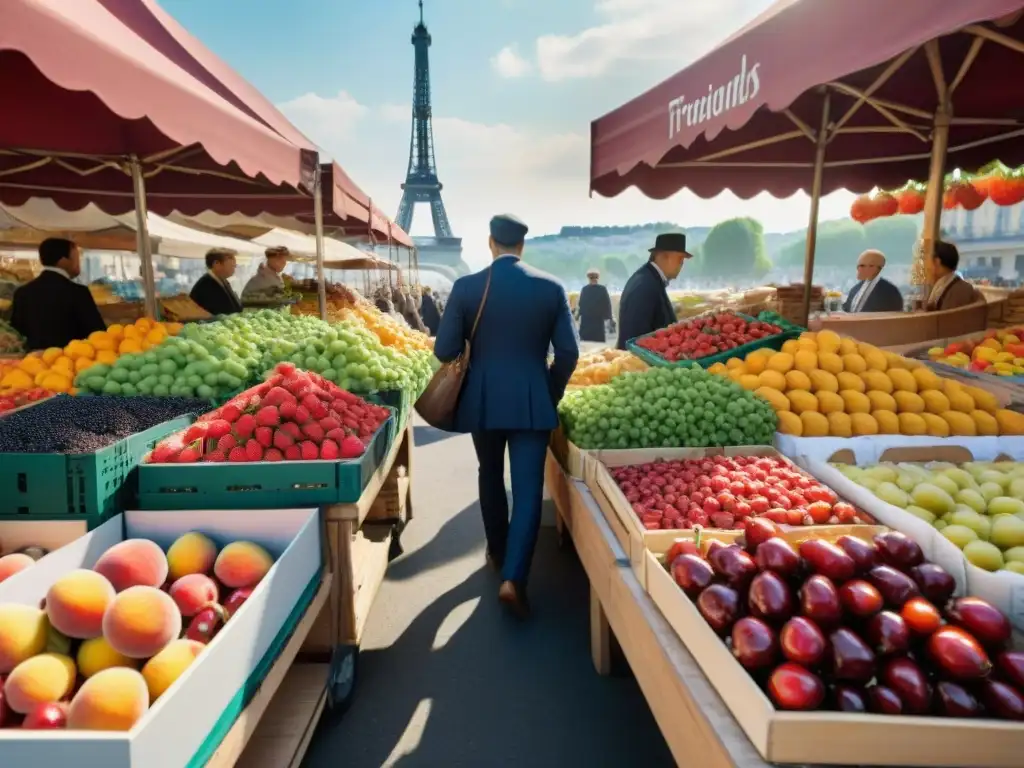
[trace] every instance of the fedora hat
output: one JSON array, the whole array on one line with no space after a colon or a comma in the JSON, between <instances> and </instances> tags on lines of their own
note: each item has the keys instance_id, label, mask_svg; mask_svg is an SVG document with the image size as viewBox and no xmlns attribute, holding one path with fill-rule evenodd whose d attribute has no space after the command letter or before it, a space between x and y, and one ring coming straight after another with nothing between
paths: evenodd
<instances>
[{"instance_id":1,"label":"fedora hat","mask_svg":"<svg viewBox=\"0 0 1024 768\"><path fill-rule=\"evenodd\" d=\"M692 258L692 254L687 251L686 244L686 235L682 233L664 233L657 236L653 247L649 249L649 253L664 252L679 252L683 253L685 258Z\"/></svg>"}]
</instances>

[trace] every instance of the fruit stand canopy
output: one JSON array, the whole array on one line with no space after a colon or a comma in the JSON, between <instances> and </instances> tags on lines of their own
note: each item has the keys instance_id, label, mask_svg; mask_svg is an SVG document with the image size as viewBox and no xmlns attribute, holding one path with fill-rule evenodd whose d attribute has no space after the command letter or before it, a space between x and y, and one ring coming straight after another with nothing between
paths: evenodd
<instances>
[{"instance_id":1,"label":"fruit stand canopy","mask_svg":"<svg viewBox=\"0 0 1024 768\"><path fill-rule=\"evenodd\" d=\"M1024 78L1011 76L1020 69L1024 43L1023 0L973 0L953 3L930 0L781 0L696 63L591 124L591 190L610 198L635 185L647 196L663 200L684 187L705 198L730 190L744 199L765 191L781 198L812 186L816 143L826 98L830 115L822 193L844 188L862 193L876 186L898 187L908 179L928 179L932 127L941 91L952 96L949 164L973 170L996 158L1014 166L1024 162Z\"/></svg>"}]
</instances>

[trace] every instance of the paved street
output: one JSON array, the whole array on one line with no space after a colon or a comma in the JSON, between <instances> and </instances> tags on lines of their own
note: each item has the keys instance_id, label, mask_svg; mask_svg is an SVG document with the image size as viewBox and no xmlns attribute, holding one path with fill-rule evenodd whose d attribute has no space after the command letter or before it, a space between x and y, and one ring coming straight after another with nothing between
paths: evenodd
<instances>
[{"instance_id":1,"label":"paved street","mask_svg":"<svg viewBox=\"0 0 1024 768\"><path fill-rule=\"evenodd\" d=\"M674 764L633 677L599 678L594 671L589 654L587 581L575 553L558 551L553 528L543 528L530 581L534 620L522 626L502 614L496 601L497 577L485 566L481 522L477 505L475 458L469 436L453 436L425 427L417 427L413 490L415 518L402 537L406 554L392 563L373 610L359 660L359 681L353 705L339 722L326 717L304 764L308 768L376 768L380 766L527 766L537 768L572 765L661 767Z\"/></svg>"}]
</instances>

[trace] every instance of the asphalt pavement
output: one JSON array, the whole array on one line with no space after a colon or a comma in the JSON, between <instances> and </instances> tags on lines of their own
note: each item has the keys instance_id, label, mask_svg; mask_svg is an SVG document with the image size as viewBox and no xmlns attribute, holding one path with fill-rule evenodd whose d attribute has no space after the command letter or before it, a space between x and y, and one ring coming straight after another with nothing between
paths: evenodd
<instances>
[{"instance_id":1,"label":"asphalt pavement","mask_svg":"<svg viewBox=\"0 0 1024 768\"><path fill-rule=\"evenodd\" d=\"M358 662L358 682L351 708L339 719L326 713L303 766L307 768L357 768L437 766L528 766L534 768L573 766L621 766L653 768L675 764L634 679L628 673L602 678L595 673L589 654L588 583L574 552L558 550L554 528L542 528L531 575L532 620L522 625L504 614L497 601L498 578L485 564L482 525L477 501L475 457L470 439L416 426L413 478L413 519L403 534L404 555L392 562L370 616Z\"/></svg>"}]
</instances>

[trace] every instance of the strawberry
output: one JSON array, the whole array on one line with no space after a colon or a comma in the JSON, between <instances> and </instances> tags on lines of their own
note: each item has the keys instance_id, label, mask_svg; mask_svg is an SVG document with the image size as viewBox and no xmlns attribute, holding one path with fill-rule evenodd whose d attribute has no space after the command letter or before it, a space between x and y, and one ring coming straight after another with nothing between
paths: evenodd
<instances>
[{"instance_id":1,"label":"strawberry","mask_svg":"<svg viewBox=\"0 0 1024 768\"><path fill-rule=\"evenodd\" d=\"M228 403L220 409L220 417L229 423L235 423L241 415L241 409L231 402Z\"/></svg>"},{"instance_id":2,"label":"strawberry","mask_svg":"<svg viewBox=\"0 0 1024 768\"><path fill-rule=\"evenodd\" d=\"M264 405L256 414L256 419L257 423L263 426L275 426L280 423L280 417L279 410L276 406L270 405Z\"/></svg>"},{"instance_id":3,"label":"strawberry","mask_svg":"<svg viewBox=\"0 0 1024 768\"><path fill-rule=\"evenodd\" d=\"M340 450L337 443L331 440L324 440L320 447L320 458L326 460L335 460L339 458L340 454Z\"/></svg>"},{"instance_id":4,"label":"strawberry","mask_svg":"<svg viewBox=\"0 0 1024 768\"><path fill-rule=\"evenodd\" d=\"M324 430L318 423L312 422L305 424L302 428L303 434L316 444L318 444L322 442L324 438Z\"/></svg>"},{"instance_id":5,"label":"strawberry","mask_svg":"<svg viewBox=\"0 0 1024 768\"><path fill-rule=\"evenodd\" d=\"M227 421L223 419L215 419L208 423L206 431L206 438L216 440L231 433L231 424Z\"/></svg>"},{"instance_id":6,"label":"strawberry","mask_svg":"<svg viewBox=\"0 0 1024 768\"><path fill-rule=\"evenodd\" d=\"M173 449L168 443L161 443L156 446L150 455L148 463L172 463L176 461L178 452Z\"/></svg>"},{"instance_id":7,"label":"strawberry","mask_svg":"<svg viewBox=\"0 0 1024 768\"><path fill-rule=\"evenodd\" d=\"M293 363L287 362L283 362L278 364L274 370L279 374L286 376L290 375L296 372L296 367Z\"/></svg>"},{"instance_id":8,"label":"strawberry","mask_svg":"<svg viewBox=\"0 0 1024 768\"><path fill-rule=\"evenodd\" d=\"M273 406L279 406L292 398L291 394L282 387L276 386L269 390L268 394L264 397L263 402L264 407Z\"/></svg>"},{"instance_id":9,"label":"strawberry","mask_svg":"<svg viewBox=\"0 0 1024 768\"><path fill-rule=\"evenodd\" d=\"M297 404L295 401L293 396L289 396L293 399L281 403L278 409L281 419L287 421L291 421L295 419Z\"/></svg>"},{"instance_id":10,"label":"strawberry","mask_svg":"<svg viewBox=\"0 0 1024 768\"><path fill-rule=\"evenodd\" d=\"M255 440L264 448L270 448L273 444L274 431L269 427L265 426L261 426L256 428L254 435Z\"/></svg>"},{"instance_id":11,"label":"strawberry","mask_svg":"<svg viewBox=\"0 0 1024 768\"><path fill-rule=\"evenodd\" d=\"M256 419L250 414L243 414L235 424L235 431L240 438L247 439L252 435L257 425Z\"/></svg>"},{"instance_id":12,"label":"strawberry","mask_svg":"<svg viewBox=\"0 0 1024 768\"><path fill-rule=\"evenodd\" d=\"M222 452L227 453L239 443L233 434L226 434L217 441L216 449Z\"/></svg>"},{"instance_id":13,"label":"strawberry","mask_svg":"<svg viewBox=\"0 0 1024 768\"><path fill-rule=\"evenodd\" d=\"M295 444L294 437L282 429L279 429L274 432L272 443L274 447L282 451Z\"/></svg>"},{"instance_id":14,"label":"strawberry","mask_svg":"<svg viewBox=\"0 0 1024 768\"><path fill-rule=\"evenodd\" d=\"M307 423L310 419L310 412L305 406L299 405L296 409L293 419L294 422L300 425Z\"/></svg>"},{"instance_id":15,"label":"strawberry","mask_svg":"<svg viewBox=\"0 0 1024 768\"><path fill-rule=\"evenodd\" d=\"M215 450L204 455L204 462L218 463L222 463L226 461L227 457L225 453L219 450Z\"/></svg>"},{"instance_id":16,"label":"strawberry","mask_svg":"<svg viewBox=\"0 0 1024 768\"><path fill-rule=\"evenodd\" d=\"M338 428L342 425L337 418L329 415L320 420L319 425L325 433Z\"/></svg>"},{"instance_id":17,"label":"strawberry","mask_svg":"<svg viewBox=\"0 0 1024 768\"><path fill-rule=\"evenodd\" d=\"M261 399L270 391L271 387L270 383L264 382L254 388L253 391L256 395L259 395Z\"/></svg>"},{"instance_id":18,"label":"strawberry","mask_svg":"<svg viewBox=\"0 0 1024 768\"><path fill-rule=\"evenodd\" d=\"M346 401L340 399L336 399L331 402L331 411L339 415L339 417L343 416L347 412L348 404Z\"/></svg>"},{"instance_id":19,"label":"strawberry","mask_svg":"<svg viewBox=\"0 0 1024 768\"><path fill-rule=\"evenodd\" d=\"M317 447L313 442L305 441L299 444L302 460L315 460L319 458L319 451Z\"/></svg>"},{"instance_id":20,"label":"strawberry","mask_svg":"<svg viewBox=\"0 0 1024 768\"><path fill-rule=\"evenodd\" d=\"M340 445L341 441L346 437L347 433L341 428L337 428L326 432L324 438L335 442L336 444Z\"/></svg>"},{"instance_id":21,"label":"strawberry","mask_svg":"<svg viewBox=\"0 0 1024 768\"><path fill-rule=\"evenodd\" d=\"M298 445L293 444L285 449L284 454L286 460L292 461L301 460L301 450Z\"/></svg>"},{"instance_id":22,"label":"strawberry","mask_svg":"<svg viewBox=\"0 0 1024 768\"><path fill-rule=\"evenodd\" d=\"M346 436L339 446L341 458L346 459L356 458L362 455L365 449L363 444L357 437Z\"/></svg>"},{"instance_id":23,"label":"strawberry","mask_svg":"<svg viewBox=\"0 0 1024 768\"><path fill-rule=\"evenodd\" d=\"M263 449L259 442L255 440L249 440L245 445L244 450L248 461L255 462L262 460L263 456Z\"/></svg>"},{"instance_id":24,"label":"strawberry","mask_svg":"<svg viewBox=\"0 0 1024 768\"><path fill-rule=\"evenodd\" d=\"M176 460L177 463L197 463L201 458L199 449L193 445L189 445L181 451Z\"/></svg>"},{"instance_id":25,"label":"strawberry","mask_svg":"<svg viewBox=\"0 0 1024 768\"><path fill-rule=\"evenodd\" d=\"M303 435L300 426L293 422L287 422L279 426L278 431L283 431L297 441L302 439Z\"/></svg>"},{"instance_id":26,"label":"strawberry","mask_svg":"<svg viewBox=\"0 0 1024 768\"><path fill-rule=\"evenodd\" d=\"M187 428L182 439L186 444L190 444L202 438L206 435L208 424L206 423L196 423Z\"/></svg>"},{"instance_id":27,"label":"strawberry","mask_svg":"<svg viewBox=\"0 0 1024 768\"><path fill-rule=\"evenodd\" d=\"M322 404L317 396L316 397L315 391L310 391L301 398L300 404L311 412Z\"/></svg>"},{"instance_id":28,"label":"strawberry","mask_svg":"<svg viewBox=\"0 0 1024 768\"><path fill-rule=\"evenodd\" d=\"M264 455L264 461L271 462L281 461L284 460L284 454L276 448L269 448Z\"/></svg>"},{"instance_id":29,"label":"strawberry","mask_svg":"<svg viewBox=\"0 0 1024 768\"><path fill-rule=\"evenodd\" d=\"M244 448L240 446L236 446L229 451L228 458L228 463L240 463L249 461L247 454Z\"/></svg>"}]
</instances>

